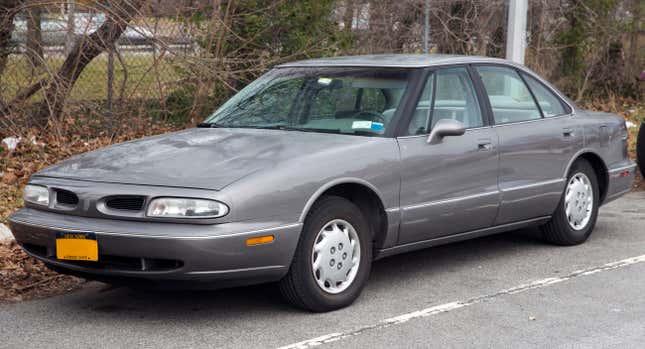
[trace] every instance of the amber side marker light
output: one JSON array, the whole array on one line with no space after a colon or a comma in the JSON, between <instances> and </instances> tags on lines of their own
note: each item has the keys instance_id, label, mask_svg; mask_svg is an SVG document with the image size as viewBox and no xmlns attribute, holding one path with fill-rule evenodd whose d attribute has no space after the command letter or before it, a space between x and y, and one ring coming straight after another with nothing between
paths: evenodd
<instances>
[{"instance_id":1,"label":"amber side marker light","mask_svg":"<svg viewBox=\"0 0 645 349\"><path fill-rule=\"evenodd\" d=\"M268 235L266 236L262 236L258 237L250 238L246 240L246 245L248 246L252 246L270 243L274 241L274 236L272 235Z\"/></svg>"}]
</instances>

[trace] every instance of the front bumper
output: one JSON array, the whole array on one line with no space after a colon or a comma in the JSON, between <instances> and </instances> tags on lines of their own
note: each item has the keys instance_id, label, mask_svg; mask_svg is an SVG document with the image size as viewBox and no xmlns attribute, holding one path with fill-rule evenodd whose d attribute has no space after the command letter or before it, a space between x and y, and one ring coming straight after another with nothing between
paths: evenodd
<instances>
[{"instance_id":1,"label":"front bumper","mask_svg":"<svg viewBox=\"0 0 645 349\"><path fill-rule=\"evenodd\" d=\"M226 223L214 225L203 225L129 221L79 217L25 208L13 214L9 219L11 229L18 243L31 255L60 271L100 280L121 279L135 279L169 281L205 282L223 286L258 283L278 280L286 274L297 245L302 225L298 223L288 223L276 221ZM96 234L99 250L99 262L87 262L65 261L56 259L55 235L59 232L88 232ZM275 241L264 245L246 246L246 239L270 234L275 236Z\"/></svg>"}]
</instances>

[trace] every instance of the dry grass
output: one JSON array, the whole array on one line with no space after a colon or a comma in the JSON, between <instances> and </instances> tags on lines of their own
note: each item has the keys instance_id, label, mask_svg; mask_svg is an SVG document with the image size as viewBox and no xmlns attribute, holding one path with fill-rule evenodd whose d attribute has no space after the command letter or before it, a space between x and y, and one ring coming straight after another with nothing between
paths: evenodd
<instances>
[{"instance_id":1,"label":"dry grass","mask_svg":"<svg viewBox=\"0 0 645 349\"><path fill-rule=\"evenodd\" d=\"M151 54L133 55L124 55L125 68L117 59L114 68L114 76L113 91L115 98L118 98L125 80L124 98L138 98L142 97L160 99L164 98L177 87L176 83L185 77L173 65L172 58L155 59ZM24 56L11 56L0 85L0 95L6 100L10 100L19 91L31 85L41 78L53 75L63 63L63 58L48 58L45 66L34 71L31 65ZM103 100L107 98L108 88L107 82L108 66L108 56L104 54L93 60L83 71L70 93L69 101ZM38 94L31 98L33 102L43 96Z\"/></svg>"}]
</instances>

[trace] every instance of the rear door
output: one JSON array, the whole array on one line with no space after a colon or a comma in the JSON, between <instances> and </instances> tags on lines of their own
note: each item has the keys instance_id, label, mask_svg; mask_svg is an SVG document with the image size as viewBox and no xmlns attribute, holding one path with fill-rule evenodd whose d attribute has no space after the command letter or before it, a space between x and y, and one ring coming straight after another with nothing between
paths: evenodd
<instances>
[{"instance_id":1,"label":"rear door","mask_svg":"<svg viewBox=\"0 0 645 349\"><path fill-rule=\"evenodd\" d=\"M531 75L509 66L495 65L482 65L475 68L487 94L499 139L500 166L499 183L502 199L496 225L508 223L551 215L559 202L564 186L564 174L570 160L582 142L581 131L572 119L571 110L553 91Z\"/></svg>"},{"instance_id":2,"label":"rear door","mask_svg":"<svg viewBox=\"0 0 645 349\"><path fill-rule=\"evenodd\" d=\"M482 97L472 82L470 69L464 65L433 70L425 82L425 86L416 106L409 114L410 120L402 124L407 126L398 138L402 160L401 197L401 222L399 240L401 244L426 240L492 226L498 209L499 195L497 184L498 162L498 139L495 131L488 123L484 109L480 104ZM431 145L427 143L428 134L434 124L441 118L451 118L462 122L468 128L463 136L445 137L440 143Z\"/></svg>"}]
</instances>

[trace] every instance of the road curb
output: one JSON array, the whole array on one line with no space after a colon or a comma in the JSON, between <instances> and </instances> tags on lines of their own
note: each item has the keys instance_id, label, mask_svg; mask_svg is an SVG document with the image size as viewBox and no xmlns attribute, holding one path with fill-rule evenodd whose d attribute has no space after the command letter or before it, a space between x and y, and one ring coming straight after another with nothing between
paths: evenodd
<instances>
[{"instance_id":1,"label":"road curb","mask_svg":"<svg viewBox=\"0 0 645 349\"><path fill-rule=\"evenodd\" d=\"M0 241L10 240L14 240L14 236L13 235L7 226L1 223L0 224Z\"/></svg>"}]
</instances>

